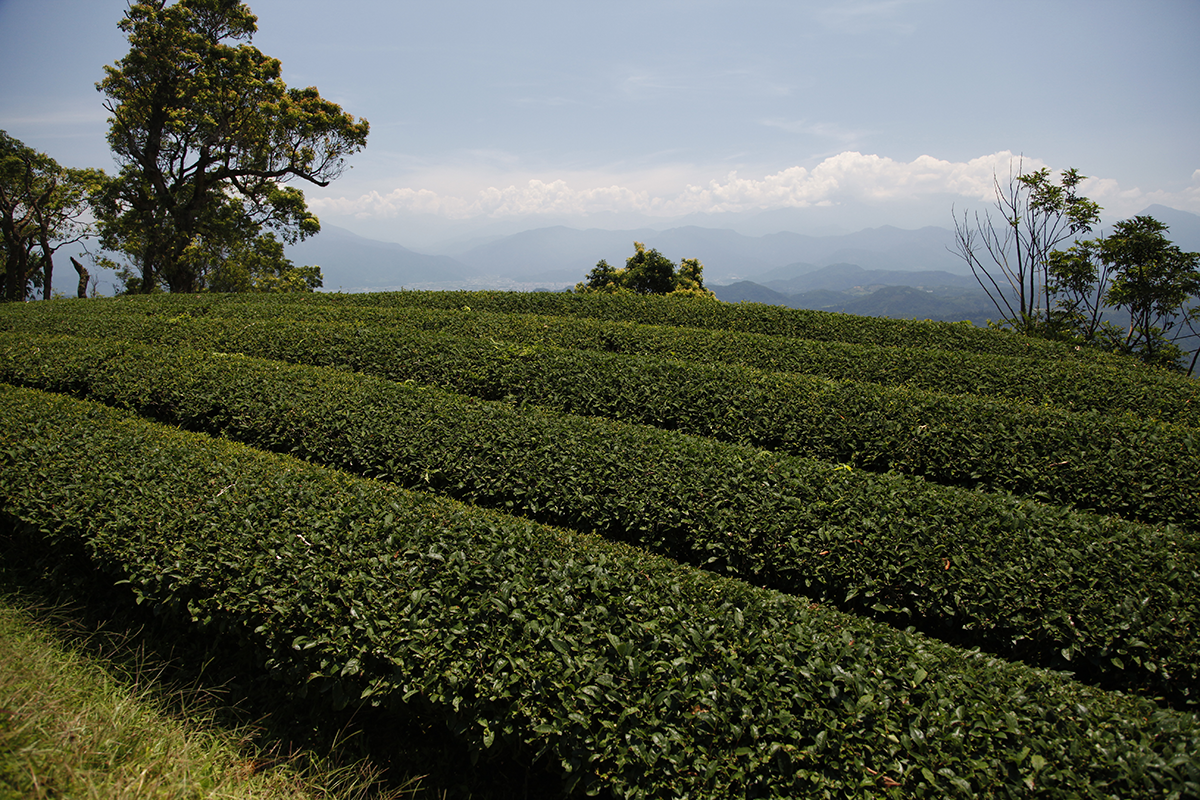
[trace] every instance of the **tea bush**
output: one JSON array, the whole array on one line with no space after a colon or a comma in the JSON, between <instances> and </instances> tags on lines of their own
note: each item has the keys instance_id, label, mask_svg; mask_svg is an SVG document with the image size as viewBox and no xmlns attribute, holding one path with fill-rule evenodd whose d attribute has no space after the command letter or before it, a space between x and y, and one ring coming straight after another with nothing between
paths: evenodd
<instances>
[{"instance_id":1,"label":"tea bush","mask_svg":"<svg viewBox=\"0 0 1200 800\"><path fill-rule=\"evenodd\" d=\"M153 322L167 322L182 330L202 319L277 324L286 319L301 324L336 322L390 332L417 329L501 341L754 367L761 370L911 387L953 394L970 394L1008 398L1035 405L1055 404L1067 409L1118 415L1131 414L1200 428L1200 383L1174 374L1148 369L1134 361L1089 357L1079 352L1066 359L991 355L936 348L850 344L762 334L598 320L591 318L412 307L354 306L333 298L318 303L300 298L252 302L234 296L126 298L93 304L47 303L28 308L0 308L0 329L94 335L130 335L148 325L143 335L171 335Z\"/></svg>"},{"instance_id":2,"label":"tea bush","mask_svg":"<svg viewBox=\"0 0 1200 800\"><path fill-rule=\"evenodd\" d=\"M422 707L466 741L479 757L550 763L563 775L564 790L627 797L988 797L1183 798L1200 794L1200 728L1194 715L1159 709L1147 701L1085 687L1056 675L957 649L801 600L695 570L620 545L364 480L287 458L153 424L91 403L2 386L5 413L0 419L0 513L21 532L54 548L85 551L97 568L125 582L132 597L202 637L218 636L241 648L272 680L263 690L306 694L315 707Z\"/></svg>"},{"instance_id":3,"label":"tea bush","mask_svg":"<svg viewBox=\"0 0 1200 800\"><path fill-rule=\"evenodd\" d=\"M1194 471L1200 460L1200 430L1096 412L1074 413L1055 407L1034 407L978 396L949 396L906 387L890 387L730 366L519 345L433 333L335 324L204 319L183 323L132 321L108 327L109 332L177 346L201 346L295 363L323 365L440 386L482 398L528 403L571 414L607 417L882 472L890 470L917 475L945 485L1003 491L1153 523L1168 522L1196 528L1200 521L1200 486ZM39 337L0 334L0 348L16 354Z\"/></svg>"},{"instance_id":4,"label":"tea bush","mask_svg":"<svg viewBox=\"0 0 1200 800\"><path fill-rule=\"evenodd\" d=\"M949 488L897 475L874 475L829 462L794 458L646 427L470 399L449 392L332 370L224 354L97 340L47 339L4 350L0 373L8 380L86 396L196 430L219 433L255 446L306 458L642 546L695 565L919 629L957 643L1048 666L1073 669L1088 680L1193 704L1200 663L1196 626L1200 601L1200 537L1175 527L1157 528L1003 496Z\"/></svg>"}]
</instances>

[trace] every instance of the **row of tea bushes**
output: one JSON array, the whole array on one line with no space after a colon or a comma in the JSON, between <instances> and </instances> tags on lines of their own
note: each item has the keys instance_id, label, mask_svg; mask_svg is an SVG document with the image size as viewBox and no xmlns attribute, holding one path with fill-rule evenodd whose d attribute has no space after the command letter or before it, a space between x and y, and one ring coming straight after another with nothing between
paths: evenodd
<instances>
[{"instance_id":1,"label":"row of tea bushes","mask_svg":"<svg viewBox=\"0 0 1200 800\"><path fill-rule=\"evenodd\" d=\"M825 341L941 349L1045 358L1106 358L1098 353L1077 354L1061 343L1017 337L967 324L862 317L755 304L732 304L687 297L488 291L480 292L403 292L336 295L302 293L262 297L251 295L226 295L230 302L256 305L307 306L318 310L338 306L359 308L468 310L567 317L780 336ZM167 299L154 298L151 303L186 308L195 302L186 296L173 296ZM121 302L140 302L141 298L121 298ZM194 298L208 304L207 298Z\"/></svg>"},{"instance_id":2,"label":"row of tea bushes","mask_svg":"<svg viewBox=\"0 0 1200 800\"><path fill-rule=\"evenodd\" d=\"M157 320L183 328L201 319L277 322L288 318L299 323L338 322L387 330L426 330L499 341L747 366L759 369L890 385L900 384L941 393L995 396L1037 405L1046 404L1116 415L1127 413L1200 428L1200 383L1174 374L1142 368L1126 360L1072 358L1063 360L992 355L912 347L885 347L798 339L790 337L606 321L583 317L563 317L404 307L354 306L345 303L262 300L203 295L196 297L125 298L96 304L52 303L22 310L0 308L0 327L12 330L72 333L78 335L116 335L121 328L138 329L133 320L150 323L156 335L168 335L151 324Z\"/></svg>"},{"instance_id":3,"label":"row of tea bushes","mask_svg":"<svg viewBox=\"0 0 1200 800\"><path fill-rule=\"evenodd\" d=\"M282 697L305 693L314 708L372 705L397 712L416 707L442 721L481 757L551 765L562 773L565 789L631 798L728 797L982 797L1184 798L1200 794L1200 727L1192 714L1161 710L1147 701L1081 686L1055 674L988 658L597 539L404 491L287 458L153 424L118 411L63 397L0 387L0 514L21 532L61 551L86 553L96 569L124 582L136 599L197 637L218 636L247 653Z\"/></svg>"},{"instance_id":4,"label":"row of tea bushes","mask_svg":"<svg viewBox=\"0 0 1200 800\"><path fill-rule=\"evenodd\" d=\"M1008 403L984 397L942 395L905 387L891 387L729 366L569 350L548 346L523 346L405 329L393 330L327 323L206 318L182 324L157 320L113 319L91 331L176 346L203 347L278 360L351 369L397 380L439 385L474 396L531 403L572 414L606 417L878 471L895 470L947 485L1003 491L1153 523L1174 523L1200 529L1200 485L1194 474L1200 462L1200 430L1138 419ZM16 354L39 339L28 334L0 334L0 347Z\"/></svg>"},{"instance_id":5,"label":"row of tea bushes","mask_svg":"<svg viewBox=\"0 0 1200 800\"><path fill-rule=\"evenodd\" d=\"M354 305L480 310L578 317L678 327L763 334L813 340L888 346L899 346L1041 358L1114 360L1098 353L1079 354L1061 343L1010 335L970 324L866 317L750 303L731 304L690 297L553 293L482 292L400 292L348 296Z\"/></svg>"},{"instance_id":6,"label":"row of tea bushes","mask_svg":"<svg viewBox=\"0 0 1200 800\"><path fill-rule=\"evenodd\" d=\"M942 487L902 476L874 474L645 427L475 400L436 389L332 370L229 355L117 342L52 339L20 352L10 347L3 353L3 378L137 409L158 419L337 466L635 544L690 563L904 625L911 624L947 640L1052 667L1071 668L1088 681L1165 696L1173 703L1190 706L1200 674L1200 538L1181 529L1151 527L997 495Z\"/></svg>"},{"instance_id":7,"label":"row of tea bushes","mask_svg":"<svg viewBox=\"0 0 1200 800\"><path fill-rule=\"evenodd\" d=\"M990 395L1032 404L1055 404L1072 410L1091 410L1118 415L1128 413L1200 427L1200 383L1175 374L1110 359L1044 359L1039 357L993 355L944 349L845 343L748 333L681 328L583 318L411 309L366 314L357 309L337 316L360 324L377 322L384 327L404 326L514 342L747 366L767 371L796 373L890 385L905 385L941 393ZM286 310L301 318L308 316L308 307L296 306Z\"/></svg>"}]
</instances>

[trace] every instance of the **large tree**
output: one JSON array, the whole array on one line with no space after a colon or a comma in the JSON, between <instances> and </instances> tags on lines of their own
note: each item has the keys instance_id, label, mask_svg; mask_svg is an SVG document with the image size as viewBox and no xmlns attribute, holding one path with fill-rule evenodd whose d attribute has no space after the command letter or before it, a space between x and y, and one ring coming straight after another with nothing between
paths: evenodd
<instances>
[{"instance_id":1,"label":"large tree","mask_svg":"<svg viewBox=\"0 0 1200 800\"><path fill-rule=\"evenodd\" d=\"M1062 322L1064 337L1140 358L1146 362L1175 368L1182 353L1177 343L1196 337L1196 325L1200 320L1200 254L1184 252L1166 238L1167 226L1147 215L1118 222L1110 235L1074 243L1069 249L1052 252L1048 259L1051 292L1056 299L1055 313ZM1128 314L1128 325L1119 328L1107 319L1122 309Z\"/></svg>"},{"instance_id":2,"label":"large tree","mask_svg":"<svg viewBox=\"0 0 1200 800\"><path fill-rule=\"evenodd\" d=\"M3 300L23 301L39 286L45 300L51 296L55 252L65 245L77 243L93 233L87 214L89 193L101 182L103 175L98 170L63 168L51 157L28 146L0 130L0 269L4 279Z\"/></svg>"},{"instance_id":3,"label":"large tree","mask_svg":"<svg viewBox=\"0 0 1200 800\"><path fill-rule=\"evenodd\" d=\"M120 25L130 44L129 53L113 66L105 67L106 77L97 86L111 115L108 139L121 169L95 203L106 249L123 254L137 277L129 287L147 293L164 285L172 291L196 291L205 286L212 254L275 233L289 244L319 231L319 222L308 210L302 190L284 184L296 179L324 187L343 172L346 156L364 147L369 126L320 96L315 88L289 89L280 77L280 63L249 44L257 22L247 5L233 0L146 0L131 4Z\"/></svg>"},{"instance_id":4,"label":"large tree","mask_svg":"<svg viewBox=\"0 0 1200 800\"><path fill-rule=\"evenodd\" d=\"M1200 292L1200 253L1185 252L1165 238L1168 226L1149 216L1139 216L1116 223L1112 233L1097 243L1098 258L1106 264L1113 274L1111 284L1104 297L1108 304L1126 311L1130 317L1122 348L1151 363L1172 362L1179 356L1172 334L1187 318L1196 316L1195 309L1188 309L1188 305Z\"/></svg>"},{"instance_id":5,"label":"large tree","mask_svg":"<svg viewBox=\"0 0 1200 800\"><path fill-rule=\"evenodd\" d=\"M1051 282L1048 267L1050 255L1064 241L1089 232L1098 223L1100 206L1079 193L1079 186L1086 178L1073 169L1063 172L1056 183L1047 167L1027 173L1019 160L1010 170L1007 185L994 175L994 211L955 219L957 253L965 260L999 312L1003 323L1025 333L1053 332L1056 322L1048 289Z\"/></svg>"}]
</instances>

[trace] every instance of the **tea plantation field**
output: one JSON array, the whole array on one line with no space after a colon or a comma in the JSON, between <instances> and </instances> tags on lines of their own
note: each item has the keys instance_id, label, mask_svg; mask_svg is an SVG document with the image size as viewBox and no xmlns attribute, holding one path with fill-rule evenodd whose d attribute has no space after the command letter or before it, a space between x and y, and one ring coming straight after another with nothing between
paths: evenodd
<instances>
[{"instance_id":1,"label":"tea plantation field","mask_svg":"<svg viewBox=\"0 0 1200 800\"><path fill-rule=\"evenodd\" d=\"M1200 383L1113 357L967 325L879 319L688 299L549 294L404 292L385 294L155 296L0 305L0 509L9 537L49 554L146 610L183 638L216 643L263 696L332 720L352 711L383 726L434 725L481 765L512 764L563 796L654 798L781 797L1197 797L1200 786Z\"/></svg>"}]
</instances>

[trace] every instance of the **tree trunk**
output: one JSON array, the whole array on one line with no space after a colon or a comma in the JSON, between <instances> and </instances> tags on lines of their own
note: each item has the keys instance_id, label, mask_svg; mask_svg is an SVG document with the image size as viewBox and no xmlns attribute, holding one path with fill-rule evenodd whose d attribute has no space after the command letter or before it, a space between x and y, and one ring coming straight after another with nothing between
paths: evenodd
<instances>
[{"instance_id":1,"label":"tree trunk","mask_svg":"<svg viewBox=\"0 0 1200 800\"><path fill-rule=\"evenodd\" d=\"M52 291L53 253L54 251L50 246L44 223L41 228L41 235L40 242L43 252L43 300L47 300L51 299Z\"/></svg>"},{"instance_id":2,"label":"tree trunk","mask_svg":"<svg viewBox=\"0 0 1200 800\"><path fill-rule=\"evenodd\" d=\"M89 274L87 270L75 257L71 256L70 261L79 275L79 280L77 290L77 298L87 298L87 285L89 278Z\"/></svg>"},{"instance_id":3,"label":"tree trunk","mask_svg":"<svg viewBox=\"0 0 1200 800\"><path fill-rule=\"evenodd\" d=\"M28 252L21 240L15 237L6 236L6 253L5 274L4 300L8 301L21 302L25 301L28 284Z\"/></svg>"}]
</instances>

